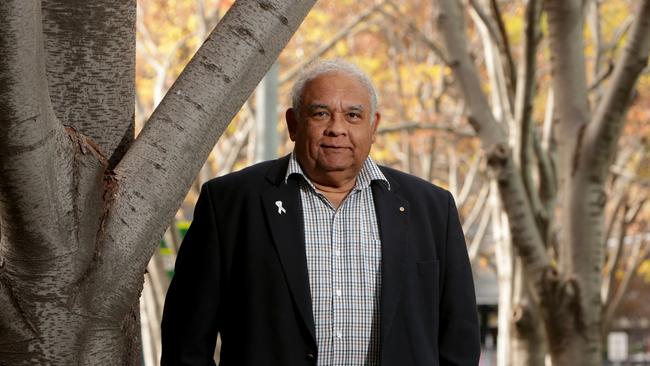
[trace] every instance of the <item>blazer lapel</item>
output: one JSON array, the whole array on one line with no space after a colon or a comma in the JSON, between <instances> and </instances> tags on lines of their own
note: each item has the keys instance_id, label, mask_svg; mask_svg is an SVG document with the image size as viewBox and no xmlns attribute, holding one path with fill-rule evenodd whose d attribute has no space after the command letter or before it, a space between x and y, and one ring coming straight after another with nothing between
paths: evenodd
<instances>
[{"instance_id":1,"label":"blazer lapel","mask_svg":"<svg viewBox=\"0 0 650 366\"><path fill-rule=\"evenodd\" d=\"M303 219L300 200L300 193L297 181L293 179L284 182L284 171L278 171L270 173L268 178L275 182L273 186L262 194L262 200L265 213L277 252L284 270L285 276L296 306L315 344L315 329L313 317L304 239ZM273 177L277 172L278 176Z\"/></svg>"},{"instance_id":2,"label":"blazer lapel","mask_svg":"<svg viewBox=\"0 0 650 366\"><path fill-rule=\"evenodd\" d=\"M393 320L399 299L403 281L407 254L407 232L409 217L408 201L394 193L398 188L396 183L391 182L391 191L382 183L377 182L372 185L375 208L377 215L382 246L382 279L380 304L381 314L381 342L383 346Z\"/></svg>"}]
</instances>

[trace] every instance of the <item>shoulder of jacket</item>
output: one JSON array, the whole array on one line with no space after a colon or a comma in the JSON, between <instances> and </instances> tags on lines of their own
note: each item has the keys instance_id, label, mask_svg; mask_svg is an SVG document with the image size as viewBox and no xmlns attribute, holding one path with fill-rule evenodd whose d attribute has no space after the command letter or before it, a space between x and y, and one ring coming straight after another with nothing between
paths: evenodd
<instances>
[{"instance_id":1,"label":"shoulder of jacket","mask_svg":"<svg viewBox=\"0 0 650 366\"><path fill-rule=\"evenodd\" d=\"M440 197L451 196L450 192L444 188L423 179L414 175L403 172L396 169L384 166L379 166L382 172L391 184L397 183L401 190L404 190L408 192L415 191L411 193L428 192Z\"/></svg>"}]
</instances>

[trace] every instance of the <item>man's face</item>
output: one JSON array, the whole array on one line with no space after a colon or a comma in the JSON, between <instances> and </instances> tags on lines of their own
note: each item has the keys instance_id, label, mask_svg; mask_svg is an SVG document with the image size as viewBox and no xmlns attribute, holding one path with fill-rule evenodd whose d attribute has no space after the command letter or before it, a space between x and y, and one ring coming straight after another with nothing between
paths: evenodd
<instances>
[{"instance_id":1,"label":"man's face","mask_svg":"<svg viewBox=\"0 0 650 366\"><path fill-rule=\"evenodd\" d=\"M371 106L369 92L356 77L342 73L333 72L321 75L306 84L301 97L301 106L298 115L291 108L287 112L287 122L291 140L295 142L295 152L302 167L312 180L324 177L328 180L334 177L334 184L338 177L356 177L369 153L379 120L379 113L371 114Z\"/></svg>"}]
</instances>

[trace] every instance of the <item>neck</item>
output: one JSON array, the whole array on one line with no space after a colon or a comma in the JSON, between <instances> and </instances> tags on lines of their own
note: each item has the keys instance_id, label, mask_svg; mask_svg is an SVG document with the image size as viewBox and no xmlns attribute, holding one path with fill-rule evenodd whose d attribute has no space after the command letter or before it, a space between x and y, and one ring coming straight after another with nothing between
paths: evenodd
<instances>
[{"instance_id":1,"label":"neck","mask_svg":"<svg viewBox=\"0 0 650 366\"><path fill-rule=\"evenodd\" d=\"M350 182L344 185L338 186L334 186L324 185L317 182L313 181L312 182L317 191L318 191L324 195L334 207L338 209L341 204L349 194L354 187L356 182L356 178Z\"/></svg>"},{"instance_id":2,"label":"neck","mask_svg":"<svg viewBox=\"0 0 650 366\"><path fill-rule=\"evenodd\" d=\"M358 171L355 173L342 171L326 172L314 172L303 169L303 171L318 190L331 193L346 193L353 189L356 183Z\"/></svg>"},{"instance_id":3,"label":"neck","mask_svg":"<svg viewBox=\"0 0 650 366\"><path fill-rule=\"evenodd\" d=\"M307 176L314 186L316 190L323 194L335 208L338 208L355 186L357 177L357 174L351 174L348 172L328 172L317 174L310 173L303 169L303 171Z\"/></svg>"},{"instance_id":4,"label":"neck","mask_svg":"<svg viewBox=\"0 0 650 366\"><path fill-rule=\"evenodd\" d=\"M346 194L350 192L354 187L356 183L356 178L342 185L333 186L319 183L320 182L312 181L312 182L316 189L324 193L341 194Z\"/></svg>"}]
</instances>

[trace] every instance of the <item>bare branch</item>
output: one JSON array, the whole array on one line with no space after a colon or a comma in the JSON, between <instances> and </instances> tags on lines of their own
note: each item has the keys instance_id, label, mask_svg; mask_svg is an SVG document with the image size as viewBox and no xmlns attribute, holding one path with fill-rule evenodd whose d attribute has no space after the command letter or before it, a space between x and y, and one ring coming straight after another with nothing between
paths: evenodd
<instances>
[{"instance_id":1,"label":"bare branch","mask_svg":"<svg viewBox=\"0 0 650 366\"><path fill-rule=\"evenodd\" d=\"M506 71L500 70L504 75L504 84L503 88L507 91L508 100L510 105L512 105L512 95L517 76L515 70L514 63L511 52L509 42L498 5L493 1L491 1L491 9L494 16L494 21L486 12L477 0L469 0L471 6L483 25L486 29L490 39L499 51L500 57L506 61Z\"/></svg>"},{"instance_id":2,"label":"bare branch","mask_svg":"<svg viewBox=\"0 0 650 366\"><path fill-rule=\"evenodd\" d=\"M592 68L593 72L592 80L599 80L604 72L601 71L605 49L602 35L600 9L600 2L596 0L590 0L587 5L587 18L589 27L591 31L590 33L593 41L593 47L595 50L595 60ZM590 87L590 91L596 91L596 100L600 99L602 90L599 89L600 82L596 82L592 81L592 86Z\"/></svg>"},{"instance_id":3,"label":"bare branch","mask_svg":"<svg viewBox=\"0 0 650 366\"><path fill-rule=\"evenodd\" d=\"M554 92L553 88L550 88L547 95L545 113L543 122L541 147L546 153L550 153L555 145L555 140L552 132L555 119L555 100Z\"/></svg>"},{"instance_id":4,"label":"bare branch","mask_svg":"<svg viewBox=\"0 0 650 366\"><path fill-rule=\"evenodd\" d=\"M604 237L604 241L603 245L606 247L610 237L611 237L615 227L616 223L619 222L622 210L626 206L628 198L627 192L625 191L618 195L617 195L614 201L614 208L611 214L609 221L606 225L606 229Z\"/></svg>"},{"instance_id":5,"label":"bare branch","mask_svg":"<svg viewBox=\"0 0 650 366\"><path fill-rule=\"evenodd\" d=\"M541 210L538 214L538 223L545 243L548 248L551 236L553 212L555 206L557 194L557 180L555 168L550 152L544 151L541 144L540 138L533 138L533 145L536 157L539 176L539 199L541 206Z\"/></svg>"},{"instance_id":6,"label":"bare branch","mask_svg":"<svg viewBox=\"0 0 650 366\"><path fill-rule=\"evenodd\" d=\"M616 311L622 300L628 288L632 278L635 276L639 266L645 258L648 252L649 251L645 248L647 243L642 240L637 240L630 253L624 271L624 275L616 289L616 293L610 297L604 307L602 326L604 330L608 330L610 326Z\"/></svg>"},{"instance_id":7,"label":"bare branch","mask_svg":"<svg viewBox=\"0 0 650 366\"><path fill-rule=\"evenodd\" d=\"M492 216L492 211L488 210L485 210L480 221L477 229L469 247L468 252L469 257L471 262L474 263L478 259L478 255L481 243L484 241L489 223Z\"/></svg>"},{"instance_id":8,"label":"bare branch","mask_svg":"<svg viewBox=\"0 0 650 366\"><path fill-rule=\"evenodd\" d=\"M580 155L584 157L580 163L582 169L587 169L597 176L599 181L603 181L609 172L609 166L616 149L618 140L625 123L625 115L634 92L634 86L640 74L648 63L648 58L650 54L650 0L642 0L636 14L631 34L623 55L617 62L609 88L598 107L593 121L587 128L585 135L585 141Z\"/></svg>"},{"instance_id":9,"label":"bare branch","mask_svg":"<svg viewBox=\"0 0 650 366\"><path fill-rule=\"evenodd\" d=\"M255 121L253 116L249 116L244 122L243 126L241 126L239 130L235 132L234 141L233 145L228 151L227 157L224 160L223 164L220 166L219 175L227 173L232 172L234 165L244 146L248 137L253 129Z\"/></svg>"},{"instance_id":10,"label":"bare branch","mask_svg":"<svg viewBox=\"0 0 650 366\"><path fill-rule=\"evenodd\" d=\"M469 196L470 191L472 186L478 175L480 165L482 160L480 153L476 153L472 158L469 170L464 179L463 185L458 196L456 200L458 207L462 207L464 203Z\"/></svg>"},{"instance_id":11,"label":"bare branch","mask_svg":"<svg viewBox=\"0 0 650 366\"><path fill-rule=\"evenodd\" d=\"M476 199L475 200L471 210L467 217L463 221L463 231L468 232L484 208L489 196L489 187L491 186L486 184L482 186L481 190L480 190Z\"/></svg>"},{"instance_id":12,"label":"bare branch","mask_svg":"<svg viewBox=\"0 0 650 366\"><path fill-rule=\"evenodd\" d=\"M610 41L605 47L605 51L609 51L610 52L617 49L623 38L629 31L633 23L633 16L629 16L614 30L614 35Z\"/></svg>"},{"instance_id":13,"label":"bare branch","mask_svg":"<svg viewBox=\"0 0 650 366\"><path fill-rule=\"evenodd\" d=\"M553 73L553 84L555 107L558 120L556 127L556 135L558 150L558 176L567 181L572 175L573 163L580 129L588 123L590 115L585 70L583 30L583 15L582 0L545 0L544 4L548 18L549 40L552 57L551 62ZM564 186L564 182L560 182L560 186Z\"/></svg>"},{"instance_id":14,"label":"bare branch","mask_svg":"<svg viewBox=\"0 0 650 366\"><path fill-rule=\"evenodd\" d=\"M500 44L503 46L500 49L505 60L506 58L508 69L508 79L510 83L509 90L512 90L517 83L517 74L515 70L515 65L507 32L500 8L499 7L497 0L490 0L490 7L497 24L501 40ZM529 2L529 7L531 6Z\"/></svg>"},{"instance_id":15,"label":"bare branch","mask_svg":"<svg viewBox=\"0 0 650 366\"><path fill-rule=\"evenodd\" d=\"M525 29L523 47L523 60L519 69L518 82L516 86L515 113L515 147L514 157L519 166L524 184L531 204L540 224L540 229L545 238L546 227L541 223L544 209L533 179L533 169L536 138L534 131L532 115L533 109L533 101L536 87L535 78L537 47L541 35L540 26L540 20L542 8L542 0L530 0L526 6Z\"/></svg>"},{"instance_id":16,"label":"bare branch","mask_svg":"<svg viewBox=\"0 0 650 366\"><path fill-rule=\"evenodd\" d=\"M623 252L624 246L624 239L627 233L628 224L625 219L625 217L629 209L627 202L624 203L623 213L619 217L619 233L614 248L614 253L610 257L606 265L607 271L606 270L607 275L602 285L603 289L601 296L605 299L605 305L609 302L615 284L615 278Z\"/></svg>"},{"instance_id":17,"label":"bare branch","mask_svg":"<svg viewBox=\"0 0 650 366\"><path fill-rule=\"evenodd\" d=\"M455 149L455 145L454 147L449 146L447 150L448 172L448 184L449 190L453 196L458 196L458 156Z\"/></svg>"},{"instance_id":18,"label":"bare branch","mask_svg":"<svg viewBox=\"0 0 650 366\"><path fill-rule=\"evenodd\" d=\"M353 19L344 27L340 30L331 38L317 49L309 58L298 65L287 71L279 81L279 85L282 85L296 77L300 73L302 69L314 60L320 57L332 48L342 39L350 34L354 29L356 27L368 19L382 7L387 1L380 1L357 16Z\"/></svg>"},{"instance_id":19,"label":"bare branch","mask_svg":"<svg viewBox=\"0 0 650 366\"><path fill-rule=\"evenodd\" d=\"M591 92L597 91L602 85L604 82L606 80L611 76L614 69L614 65L610 63L608 63L606 68L604 70L600 70L600 73L595 75L594 79L592 83L589 87L588 91Z\"/></svg>"},{"instance_id":20,"label":"bare branch","mask_svg":"<svg viewBox=\"0 0 650 366\"><path fill-rule=\"evenodd\" d=\"M463 93L469 112L469 121L477 132L485 148L500 143L506 144L506 135L502 125L497 123L492 114L491 109L485 97L476 68L471 59L467 47L462 19L457 2L453 0L439 0L438 26L443 36L450 60L449 62L456 78L457 84Z\"/></svg>"},{"instance_id":21,"label":"bare branch","mask_svg":"<svg viewBox=\"0 0 650 366\"><path fill-rule=\"evenodd\" d=\"M534 215L529 203L521 177L512 160L512 154L508 146L506 135L502 125L496 122L483 93L476 68L472 62L467 49L463 24L458 2L451 0L437 0L437 17L438 27L443 36L455 77L459 87L465 98L470 114L469 119L480 138L488 158L488 164L498 183L500 194L509 219L513 234L512 240L522 258L528 278L536 291L541 289L544 274L549 267L550 261L545 251L541 236L536 226Z\"/></svg>"},{"instance_id":22,"label":"bare branch","mask_svg":"<svg viewBox=\"0 0 650 366\"><path fill-rule=\"evenodd\" d=\"M379 127L377 131L378 134L387 134L399 132L406 130L433 130L445 132L461 138L474 138L478 136L472 131L459 129L451 124L441 125L437 123L404 122L399 124Z\"/></svg>"},{"instance_id":23,"label":"bare branch","mask_svg":"<svg viewBox=\"0 0 650 366\"><path fill-rule=\"evenodd\" d=\"M410 32L417 37L417 39L428 47L444 64L449 65L448 59L443 50L429 37L425 34L412 22L408 20L409 17L401 12L399 8L394 1L387 1L387 3L398 15L394 15L381 9L379 10L384 16L388 17L392 21L402 24Z\"/></svg>"},{"instance_id":24,"label":"bare branch","mask_svg":"<svg viewBox=\"0 0 650 366\"><path fill-rule=\"evenodd\" d=\"M487 26L479 16L476 11L470 11L470 15L474 22L479 33L482 42L484 53L484 60L490 84L489 92L491 96L492 106L492 111L494 118L508 124L508 129L512 129L513 117L513 110L512 91L508 87L501 54Z\"/></svg>"},{"instance_id":25,"label":"bare branch","mask_svg":"<svg viewBox=\"0 0 650 366\"><path fill-rule=\"evenodd\" d=\"M205 7L205 0L195 0L196 6L196 10L198 22L197 36L202 40L204 40L210 29L209 24L209 20L206 14Z\"/></svg>"},{"instance_id":26,"label":"bare branch","mask_svg":"<svg viewBox=\"0 0 650 366\"><path fill-rule=\"evenodd\" d=\"M525 180L529 194L533 194L530 184L530 168L533 145L532 120L533 101L535 89L535 77L537 46L540 36L540 21L542 4L540 0L529 0L526 10L525 25L525 34L523 45L523 61L519 70L519 74L517 86L515 106L515 120L518 127L516 131L519 136L516 139L515 158L519 163L523 172L527 177Z\"/></svg>"}]
</instances>

